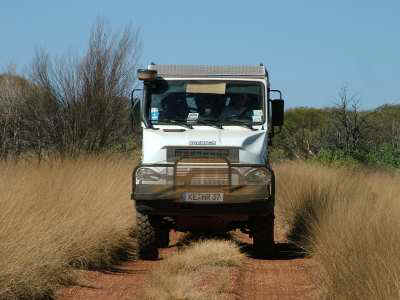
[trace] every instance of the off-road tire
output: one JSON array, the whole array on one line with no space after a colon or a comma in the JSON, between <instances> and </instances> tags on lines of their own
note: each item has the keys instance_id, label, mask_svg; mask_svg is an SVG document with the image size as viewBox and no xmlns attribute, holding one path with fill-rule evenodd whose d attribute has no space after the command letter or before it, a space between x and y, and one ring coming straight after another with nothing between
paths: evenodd
<instances>
[{"instance_id":1,"label":"off-road tire","mask_svg":"<svg viewBox=\"0 0 400 300\"><path fill-rule=\"evenodd\" d=\"M252 229L253 241L253 249L256 256L261 257L272 257L274 254L275 245L274 240L274 218L273 214L268 216L258 216L253 219Z\"/></svg>"},{"instance_id":2,"label":"off-road tire","mask_svg":"<svg viewBox=\"0 0 400 300\"><path fill-rule=\"evenodd\" d=\"M140 212L136 212L138 235L137 241L138 245L139 258L147 260L154 260L158 259L159 255L158 248L157 229L157 225L155 221L152 217L148 215L142 214Z\"/></svg>"},{"instance_id":3,"label":"off-road tire","mask_svg":"<svg viewBox=\"0 0 400 300\"><path fill-rule=\"evenodd\" d=\"M169 230L170 232L169 228L160 228L158 231L158 238L159 248L167 248L169 245L170 241Z\"/></svg>"}]
</instances>

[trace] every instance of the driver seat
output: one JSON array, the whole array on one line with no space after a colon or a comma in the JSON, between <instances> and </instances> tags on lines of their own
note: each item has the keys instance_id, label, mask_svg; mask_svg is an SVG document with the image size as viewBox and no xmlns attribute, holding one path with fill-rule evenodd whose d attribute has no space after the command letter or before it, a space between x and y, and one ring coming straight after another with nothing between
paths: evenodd
<instances>
[{"instance_id":1,"label":"driver seat","mask_svg":"<svg viewBox=\"0 0 400 300\"><path fill-rule=\"evenodd\" d=\"M184 120L187 118L188 112L188 107L184 93L172 93L168 95L163 99L161 104L163 109L163 118L172 119L177 119Z\"/></svg>"}]
</instances>

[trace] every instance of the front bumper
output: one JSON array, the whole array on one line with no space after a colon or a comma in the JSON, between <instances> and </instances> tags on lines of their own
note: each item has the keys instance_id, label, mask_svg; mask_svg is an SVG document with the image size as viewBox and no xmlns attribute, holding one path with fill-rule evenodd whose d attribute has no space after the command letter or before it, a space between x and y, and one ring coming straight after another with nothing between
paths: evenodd
<instances>
[{"instance_id":1,"label":"front bumper","mask_svg":"<svg viewBox=\"0 0 400 300\"><path fill-rule=\"evenodd\" d=\"M223 193L224 203L244 203L256 201L261 201L272 198L271 186L237 186L233 187L225 186L186 186L152 185L136 185L136 186L132 195L132 199L137 200L170 200L176 202L182 202L184 201L183 197L184 193Z\"/></svg>"},{"instance_id":2,"label":"front bumper","mask_svg":"<svg viewBox=\"0 0 400 300\"><path fill-rule=\"evenodd\" d=\"M187 203L177 202L166 200L158 200L144 201L136 200L136 210L141 213L153 215L174 216L180 215L191 216L210 216L233 215L245 215L250 216L263 215L267 215L273 212L274 208L274 201L261 201L242 203L223 203L209 204Z\"/></svg>"}]
</instances>

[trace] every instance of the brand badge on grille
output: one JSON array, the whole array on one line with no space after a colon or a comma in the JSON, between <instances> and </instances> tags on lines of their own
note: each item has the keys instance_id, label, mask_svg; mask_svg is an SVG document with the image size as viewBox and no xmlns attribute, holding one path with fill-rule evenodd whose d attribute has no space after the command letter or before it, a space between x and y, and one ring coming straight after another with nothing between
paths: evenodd
<instances>
[{"instance_id":1,"label":"brand badge on grille","mask_svg":"<svg viewBox=\"0 0 400 300\"><path fill-rule=\"evenodd\" d=\"M210 141L189 141L189 145L199 145L203 146L207 145L208 146L212 145L216 145L216 141L214 140Z\"/></svg>"}]
</instances>

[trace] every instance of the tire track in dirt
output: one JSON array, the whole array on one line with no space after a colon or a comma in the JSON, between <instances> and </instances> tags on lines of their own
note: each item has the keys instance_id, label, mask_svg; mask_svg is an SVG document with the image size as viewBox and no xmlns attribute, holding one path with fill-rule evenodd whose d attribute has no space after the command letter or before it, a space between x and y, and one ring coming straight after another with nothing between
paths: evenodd
<instances>
[{"instance_id":1,"label":"tire track in dirt","mask_svg":"<svg viewBox=\"0 0 400 300\"><path fill-rule=\"evenodd\" d=\"M309 277L310 272L317 267L315 263L312 259L301 257L292 246L284 242L278 242L276 246L274 258L262 259L256 258L249 255L241 265L239 277L234 291L239 295L239 299L313 299L318 298L317 292ZM251 247L250 239L246 236L239 237L246 249Z\"/></svg>"},{"instance_id":2,"label":"tire track in dirt","mask_svg":"<svg viewBox=\"0 0 400 300\"><path fill-rule=\"evenodd\" d=\"M154 261L148 261L140 260L127 262L121 266L117 266L113 269L108 271L81 271L81 281L85 283L78 286L69 287L61 289L57 296L57 300L70 300L75 299L79 300L92 299L107 300L118 299L120 300L143 299L143 290L147 284L148 276L151 270L157 267L163 259L177 251L177 242L185 235L174 231L171 235L171 247L164 249L160 249L160 260Z\"/></svg>"},{"instance_id":3,"label":"tire track in dirt","mask_svg":"<svg viewBox=\"0 0 400 300\"><path fill-rule=\"evenodd\" d=\"M312 259L299 256L298 251L285 242L285 232L278 225L275 233L276 247L276 253L273 258L263 259L252 257L251 250L251 239L246 235L237 232L233 233L234 238L248 256L244 260L240 268L229 268L231 283L224 292L224 299L313 299L318 298L318 294L308 274L317 269L317 265ZM171 246L160 251L161 260L155 261L136 261L128 262L109 271L82 271L82 277L86 285L76 286L62 289L57 296L57 300L86 299L143 299L143 290L148 282L150 270L158 267L164 257L171 255L177 251L177 244L184 235L180 233L171 233ZM202 286L213 283L202 282ZM210 280L215 280L214 276L210 276Z\"/></svg>"}]
</instances>

